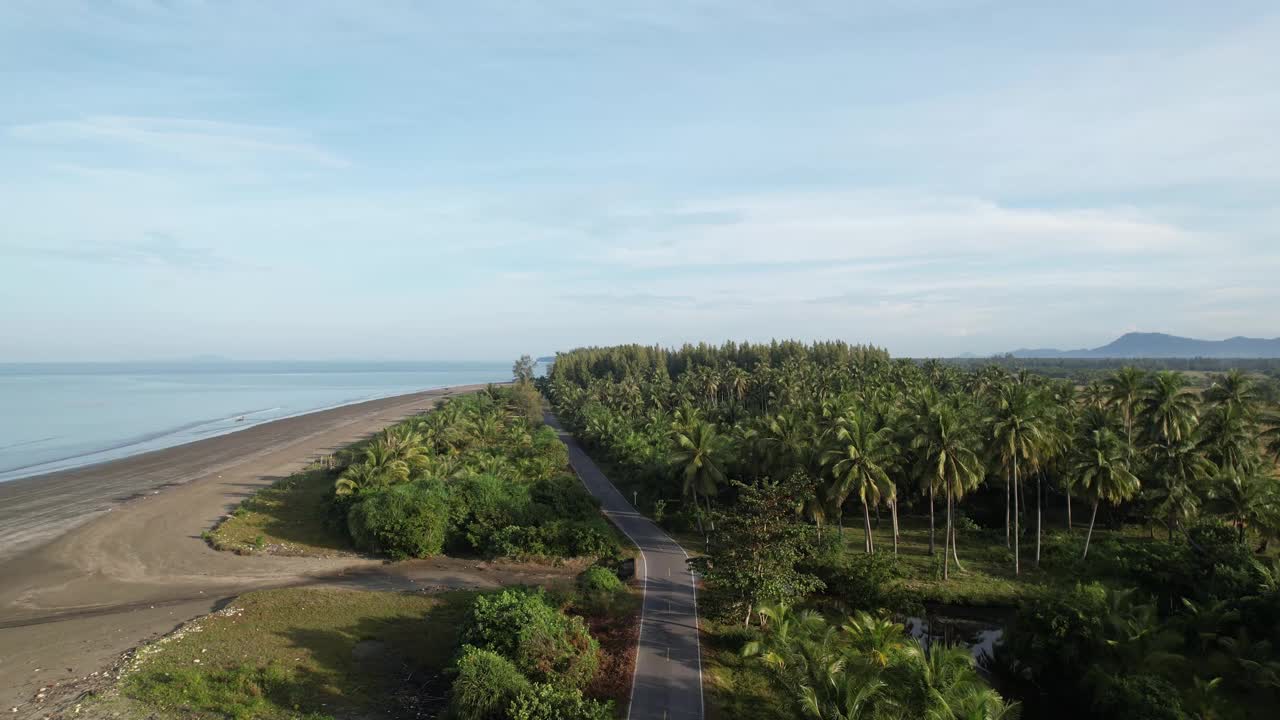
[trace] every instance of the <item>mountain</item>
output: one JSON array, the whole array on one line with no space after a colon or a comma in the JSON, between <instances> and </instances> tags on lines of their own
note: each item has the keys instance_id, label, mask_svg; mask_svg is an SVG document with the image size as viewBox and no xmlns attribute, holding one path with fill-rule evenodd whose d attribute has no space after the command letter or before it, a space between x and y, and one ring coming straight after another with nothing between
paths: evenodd
<instances>
[{"instance_id":1,"label":"mountain","mask_svg":"<svg viewBox=\"0 0 1280 720\"><path fill-rule=\"evenodd\" d=\"M1219 341L1204 340L1182 337L1161 333L1133 333L1126 334L1106 345L1097 348L1062 351L1057 349L1040 348L1015 350L1010 354L1019 358L1280 358L1280 338L1264 339L1258 338L1234 337Z\"/></svg>"}]
</instances>

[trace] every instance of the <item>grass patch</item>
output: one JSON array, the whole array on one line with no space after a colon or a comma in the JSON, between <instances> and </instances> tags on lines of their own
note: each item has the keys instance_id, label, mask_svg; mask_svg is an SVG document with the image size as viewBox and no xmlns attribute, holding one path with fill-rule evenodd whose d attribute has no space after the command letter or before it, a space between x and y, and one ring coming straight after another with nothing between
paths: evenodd
<instances>
[{"instance_id":1,"label":"grass patch","mask_svg":"<svg viewBox=\"0 0 1280 720\"><path fill-rule=\"evenodd\" d=\"M739 627L721 624L704 618L701 622L703 683L707 719L712 720L735 720L739 718L751 718L759 720L782 720L788 717L788 710L776 693L764 671L757 662L741 656L742 647L750 636Z\"/></svg>"},{"instance_id":2,"label":"grass patch","mask_svg":"<svg viewBox=\"0 0 1280 720\"><path fill-rule=\"evenodd\" d=\"M205 538L214 548L243 554L262 553L301 556L322 556L353 553L353 549L346 533L328 523L328 500L332 493L336 473L317 464L300 472L281 479L270 486L259 490L245 500L226 518L213 529L205 533Z\"/></svg>"},{"instance_id":3,"label":"grass patch","mask_svg":"<svg viewBox=\"0 0 1280 720\"><path fill-rule=\"evenodd\" d=\"M457 633L475 593L456 592L433 596L350 590L289 589L253 592L240 597L227 608L195 622L156 643L140 650L111 702L127 717L170 718L253 718L263 720L344 717L372 718L429 715L434 698L441 708L448 682L444 674L456 647Z\"/></svg>"}]
</instances>

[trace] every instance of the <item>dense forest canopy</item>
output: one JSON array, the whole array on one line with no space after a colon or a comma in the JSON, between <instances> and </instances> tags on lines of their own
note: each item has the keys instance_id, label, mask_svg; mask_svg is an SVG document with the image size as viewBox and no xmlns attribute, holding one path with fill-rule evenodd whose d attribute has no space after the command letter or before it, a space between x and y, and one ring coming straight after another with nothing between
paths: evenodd
<instances>
[{"instance_id":1,"label":"dense forest canopy","mask_svg":"<svg viewBox=\"0 0 1280 720\"><path fill-rule=\"evenodd\" d=\"M871 611L887 604L882 581L911 567L898 561L901 523L927 522L927 552L942 585L973 576L966 549L981 545L984 556L1003 555L1016 596L1011 630L988 663L1000 686L1046 717L1083 713L1101 717L1240 717L1280 700L1280 578L1269 564L1280 528L1279 420L1267 376L1233 367L1195 377L1141 362L1107 368L1092 361L941 362L894 359L878 348L839 342L689 345L676 349L634 345L561 352L541 383L559 415L633 492L641 508L674 529L698 532L707 547L702 566L710 612L764 634L758 642L777 642L767 618L781 603L859 605ZM782 692L804 685L808 704L830 710L845 701L832 677L805 685L792 669L773 672ZM1116 624L1072 626L1069 619L1105 608ZM846 520L860 524L855 555L883 560L853 561L844 542ZM1037 371L1065 367L1087 372L1055 378ZM897 604L919 602L908 593L894 596ZM882 511L892 531L879 531Z\"/></svg>"}]
</instances>

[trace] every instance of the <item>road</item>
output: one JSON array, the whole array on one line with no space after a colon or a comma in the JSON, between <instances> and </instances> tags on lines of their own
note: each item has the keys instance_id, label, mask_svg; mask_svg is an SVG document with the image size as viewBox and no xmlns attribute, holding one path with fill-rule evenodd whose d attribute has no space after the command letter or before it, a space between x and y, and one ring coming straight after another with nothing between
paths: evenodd
<instances>
[{"instance_id":1,"label":"road","mask_svg":"<svg viewBox=\"0 0 1280 720\"><path fill-rule=\"evenodd\" d=\"M704 712L695 578L687 563L688 557L683 548L654 523L638 513L569 434L563 430L554 417L548 415L547 422L558 430L569 451L570 462L587 488L600 501L603 512L640 548L638 574L644 586L639 643L628 720L702 720Z\"/></svg>"}]
</instances>

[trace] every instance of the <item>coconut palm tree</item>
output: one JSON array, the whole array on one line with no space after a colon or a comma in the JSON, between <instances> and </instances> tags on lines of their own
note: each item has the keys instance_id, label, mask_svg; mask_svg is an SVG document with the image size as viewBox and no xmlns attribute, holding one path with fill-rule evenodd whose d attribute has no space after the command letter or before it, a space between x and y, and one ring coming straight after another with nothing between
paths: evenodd
<instances>
[{"instance_id":1,"label":"coconut palm tree","mask_svg":"<svg viewBox=\"0 0 1280 720\"><path fill-rule=\"evenodd\" d=\"M1139 481L1128 469L1126 454L1121 440L1110 428L1102 427L1088 432L1083 438L1078 450L1078 456L1073 469L1076 481L1092 504L1091 516L1082 558L1087 558L1099 504L1104 501L1114 505L1134 497L1141 487Z\"/></svg>"},{"instance_id":2,"label":"coconut palm tree","mask_svg":"<svg viewBox=\"0 0 1280 720\"><path fill-rule=\"evenodd\" d=\"M1260 440L1264 445L1269 455L1278 462L1280 462L1280 413L1271 413L1264 417L1263 422L1264 428L1260 434Z\"/></svg>"},{"instance_id":3,"label":"coconut palm tree","mask_svg":"<svg viewBox=\"0 0 1280 720\"><path fill-rule=\"evenodd\" d=\"M1215 405L1199 426L1200 444L1208 458L1221 468L1237 471L1246 471L1259 463L1259 447L1256 423L1243 404L1232 402L1224 402Z\"/></svg>"},{"instance_id":4,"label":"coconut palm tree","mask_svg":"<svg viewBox=\"0 0 1280 720\"><path fill-rule=\"evenodd\" d=\"M1175 530L1196 514L1200 504L1200 492L1205 480L1213 475L1217 469L1196 443L1188 440L1166 445L1156 445L1151 448L1155 455L1152 471L1162 484L1151 492L1155 505L1154 512L1166 518L1168 534L1171 540Z\"/></svg>"},{"instance_id":5,"label":"coconut palm tree","mask_svg":"<svg viewBox=\"0 0 1280 720\"><path fill-rule=\"evenodd\" d=\"M1191 436L1198 416L1194 394L1186 388L1186 380L1179 372L1161 371L1154 375L1146 387L1138 406L1138 416L1141 421L1142 432L1148 444L1171 445L1186 440Z\"/></svg>"},{"instance_id":6,"label":"coconut palm tree","mask_svg":"<svg viewBox=\"0 0 1280 720\"><path fill-rule=\"evenodd\" d=\"M1142 398L1146 374L1137 368L1126 366L1115 372L1107 381L1110 405L1119 411L1124 427L1126 440L1132 452L1137 409Z\"/></svg>"},{"instance_id":7,"label":"coconut palm tree","mask_svg":"<svg viewBox=\"0 0 1280 720\"><path fill-rule=\"evenodd\" d=\"M1204 400L1215 405L1233 407L1247 417L1252 418L1256 416L1258 403L1258 398L1255 384L1249 376L1237 369L1233 369L1218 377L1204 393Z\"/></svg>"},{"instance_id":8,"label":"coconut palm tree","mask_svg":"<svg viewBox=\"0 0 1280 720\"><path fill-rule=\"evenodd\" d=\"M1275 527L1280 515L1280 479L1258 467L1221 466L1210 492L1209 506L1212 510L1230 519L1237 529L1239 542L1243 544L1246 539L1246 530L1251 527L1263 532Z\"/></svg>"},{"instance_id":9,"label":"coconut palm tree","mask_svg":"<svg viewBox=\"0 0 1280 720\"><path fill-rule=\"evenodd\" d=\"M711 498L717 493L719 485L724 481L720 455L724 445L713 424L703 421L695 421L689 425L672 431L675 449L668 459L682 479L682 494L691 497L696 508L699 492L705 499L708 513L711 508Z\"/></svg>"},{"instance_id":10,"label":"coconut palm tree","mask_svg":"<svg viewBox=\"0 0 1280 720\"><path fill-rule=\"evenodd\" d=\"M1107 406L1110 400L1110 395L1108 387L1097 380L1093 380L1087 384L1081 394L1082 401L1086 408L1101 409Z\"/></svg>"},{"instance_id":11,"label":"coconut palm tree","mask_svg":"<svg viewBox=\"0 0 1280 720\"><path fill-rule=\"evenodd\" d=\"M860 405L857 409L840 416L835 423L834 447L826 452L825 459L835 480L826 499L839 518L842 514L841 507L851 493L858 497L863 507L865 540L864 546L867 553L874 553L874 548L869 507L878 503L887 495L893 494L893 483L888 474L893 462L895 448L888 428L875 429L874 420Z\"/></svg>"},{"instance_id":12,"label":"coconut palm tree","mask_svg":"<svg viewBox=\"0 0 1280 720\"><path fill-rule=\"evenodd\" d=\"M1020 462L1029 467L1036 467L1041 463L1049 438L1043 412L1035 396L1024 384L1011 384L1001 389L996 409L987 421L994 453L1007 472L1006 497L1012 494L1013 540L1015 575L1020 573L1020 534L1018 501L1019 471ZM1009 503L1007 499L1006 504L1006 533L1008 534Z\"/></svg>"},{"instance_id":13,"label":"coconut palm tree","mask_svg":"<svg viewBox=\"0 0 1280 720\"><path fill-rule=\"evenodd\" d=\"M926 401L923 415L916 418L916 435L912 444L917 453L918 472L930 489L931 497L935 488L940 488L946 496L946 527L944 537L944 579L948 579L950 558L954 557L959 568L958 552L956 548L952 515L954 504L968 491L977 486L982 477L981 464L973 449L974 443L961 417L961 410L955 398L944 398Z\"/></svg>"}]
</instances>

